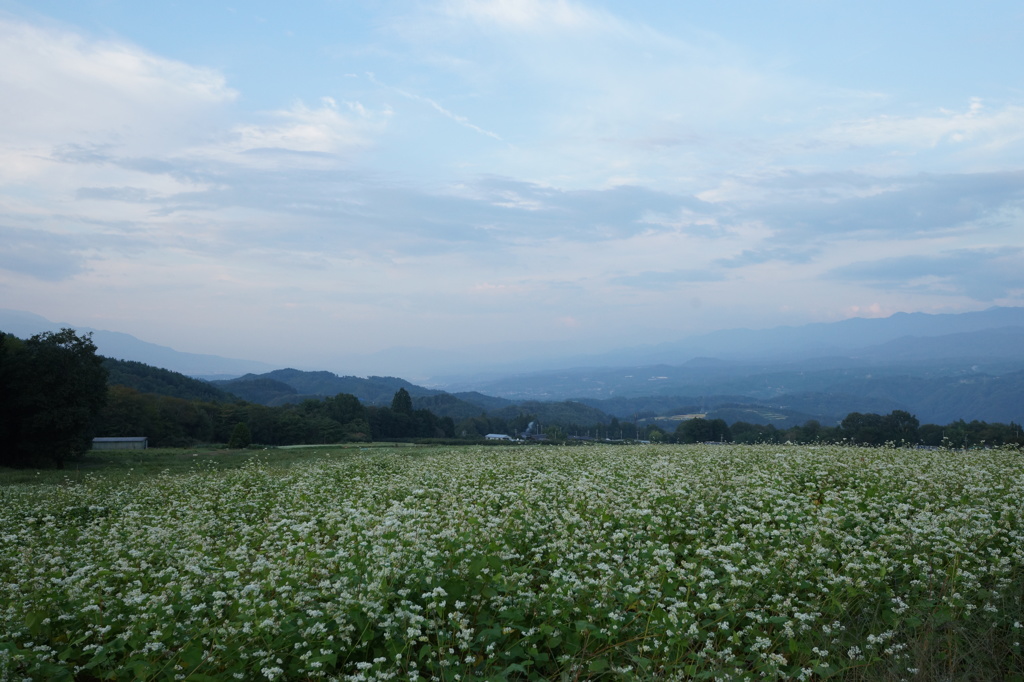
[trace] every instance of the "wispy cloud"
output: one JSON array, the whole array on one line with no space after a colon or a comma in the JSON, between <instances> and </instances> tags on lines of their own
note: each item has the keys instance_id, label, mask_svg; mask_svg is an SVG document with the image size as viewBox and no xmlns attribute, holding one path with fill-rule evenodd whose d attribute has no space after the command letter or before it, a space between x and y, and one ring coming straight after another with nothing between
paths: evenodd
<instances>
[{"instance_id":1,"label":"wispy cloud","mask_svg":"<svg viewBox=\"0 0 1024 682\"><path fill-rule=\"evenodd\" d=\"M498 134L480 127L471 122L467 117L457 114L447 109L431 98L381 83L372 73L367 75L372 82L376 83L408 99L425 104L435 111L457 123L459 125L496 140L502 141L502 138Z\"/></svg>"},{"instance_id":2,"label":"wispy cloud","mask_svg":"<svg viewBox=\"0 0 1024 682\"><path fill-rule=\"evenodd\" d=\"M978 145L999 148L1024 140L1024 107L1011 105L996 109L987 108L980 98L972 98L964 110L942 110L915 116L885 114L869 118L841 122L823 131L819 137L834 145L855 147L861 146L929 149L943 144L956 145Z\"/></svg>"},{"instance_id":3,"label":"wispy cloud","mask_svg":"<svg viewBox=\"0 0 1024 682\"><path fill-rule=\"evenodd\" d=\"M226 147L237 152L248 152L268 149L295 152L316 152L328 154L339 154L349 149L369 145L372 137L380 133L390 115L390 111L371 112L357 102L347 103L343 111L332 98L324 97L318 107L312 108L301 102L296 103L290 109L271 112L265 115L267 123L247 123L235 126L227 138Z\"/></svg>"},{"instance_id":4,"label":"wispy cloud","mask_svg":"<svg viewBox=\"0 0 1024 682\"><path fill-rule=\"evenodd\" d=\"M616 22L609 16L580 3L567 0L445 0L441 4L442 10L447 16L458 19L466 19L491 24L505 29L543 31L568 29L572 30L587 29L604 26Z\"/></svg>"}]
</instances>

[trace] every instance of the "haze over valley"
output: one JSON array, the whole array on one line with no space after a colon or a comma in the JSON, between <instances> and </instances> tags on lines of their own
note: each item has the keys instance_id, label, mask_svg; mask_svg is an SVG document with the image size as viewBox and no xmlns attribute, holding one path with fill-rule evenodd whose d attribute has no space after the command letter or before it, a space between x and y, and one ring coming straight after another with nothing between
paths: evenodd
<instances>
[{"instance_id":1,"label":"haze over valley","mask_svg":"<svg viewBox=\"0 0 1024 682\"><path fill-rule=\"evenodd\" d=\"M134 361L210 380L214 386L257 404L282 405L347 393L371 405L388 405L399 387L408 390L418 405L441 415L456 418L505 411L511 416L524 411L546 411L537 404L573 401L599 412L577 414L579 419L631 419L694 412L731 422L741 421L791 427L812 419L833 425L852 412L886 413L895 410L907 411L928 423L949 423L959 419L1024 423L1024 308L993 308L986 311L956 315L901 314L889 318L853 319L836 323L754 330L726 330L655 347L628 348L600 356L566 356L558 369L509 370L499 359L478 371L410 380L393 376L361 378L340 368L282 368L238 359L182 353L117 332L91 330L100 353L113 358ZM0 329L22 337L66 326L24 312L0 310Z\"/></svg>"}]
</instances>

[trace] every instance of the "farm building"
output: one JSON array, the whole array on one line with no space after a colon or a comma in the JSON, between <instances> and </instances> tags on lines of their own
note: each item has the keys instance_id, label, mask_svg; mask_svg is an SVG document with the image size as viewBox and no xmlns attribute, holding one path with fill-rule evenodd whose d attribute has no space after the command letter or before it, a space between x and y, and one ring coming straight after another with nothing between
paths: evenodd
<instances>
[{"instance_id":1,"label":"farm building","mask_svg":"<svg viewBox=\"0 0 1024 682\"><path fill-rule=\"evenodd\" d=\"M92 439L92 450L129 450L146 449L148 446L148 437L98 437Z\"/></svg>"},{"instance_id":2,"label":"farm building","mask_svg":"<svg viewBox=\"0 0 1024 682\"><path fill-rule=\"evenodd\" d=\"M490 440L513 440L511 437L505 434L496 434L492 433L485 436L485 439Z\"/></svg>"}]
</instances>

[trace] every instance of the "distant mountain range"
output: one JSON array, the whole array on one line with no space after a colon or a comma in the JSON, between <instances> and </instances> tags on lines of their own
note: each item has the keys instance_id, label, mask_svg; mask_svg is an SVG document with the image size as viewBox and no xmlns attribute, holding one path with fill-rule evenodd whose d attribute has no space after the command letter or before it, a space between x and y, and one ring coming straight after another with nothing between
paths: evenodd
<instances>
[{"instance_id":1,"label":"distant mountain range","mask_svg":"<svg viewBox=\"0 0 1024 682\"><path fill-rule=\"evenodd\" d=\"M394 377L360 377L274 368L263 363L179 352L116 332L89 329L101 354L211 379L213 387L233 396L270 406L350 392L369 405L388 404L399 387L408 390L417 409L426 408L439 415L463 418L488 413L547 410L542 404L571 400L593 412L578 411L577 417L635 419L697 413L737 421L791 425L814 419L833 424L851 411L885 413L895 409L908 410L924 422L945 424L958 419L1022 423L1024 419L1024 308L993 308L980 312L939 315L918 313L762 330L737 329L712 333L676 342L576 359L563 370L483 377L438 378L428 388ZM0 310L0 331L23 337L65 326L25 312ZM148 386L161 383L147 376Z\"/></svg>"},{"instance_id":2,"label":"distant mountain range","mask_svg":"<svg viewBox=\"0 0 1024 682\"><path fill-rule=\"evenodd\" d=\"M545 399L635 397L657 395L704 395L710 393L739 395L767 399L798 391L819 391L843 386L857 380L901 377L926 379L955 378L958 382L974 375L1000 376L1024 370L1024 326L927 337L903 337L875 346L854 349L842 355L809 356L798 359L773 359L725 360L717 358L697 358L675 365L668 364L610 367L582 367L517 375L490 380L449 385L449 389L472 390L514 399Z\"/></svg>"},{"instance_id":3,"label":"distant mountain range","mask_svg":"<svg viewBox=\"0 0 1024 682\"><path fill-rule=\"evenodd\" d=\"M571 366L636 366L662 364L680 364L694 358L707 357L731 360L803 361L809 358L858 355L874 350L879 351L889 342L913 343L915 338L940 337L1005 328L1024 328L1024 307L994 307L983 311L951 314L899 313L883 318L854 318L828 323L816 323L799 326L785 326L756 330L740 328L723 330L662 344L621 349L608 353L581 358ZM945 342L941 352L945 353L956 348L955 337ZM970 351L970 345L961 343L958 348Z\"/></svg>"},{"instance_id":4,"label":"distant mountain range","mask_svg":"<svg viewBox=\"0 0 1024 682\"><path fill-rule=\"evenodd\" d=\"M275 365L254 361L227 358L211 355L181 352L168 347L143 341L131 335L119 332L101 330L64 323L55 323L35 314L23 311L0 309L0 331L25 339L41 332L54 332L64 328L72 328L81 333L92 333L92 339L101 355L113 358L140 362L150 365L167 369L190 376L224 376L231 377L250 372L265 372L274 369Z\"/></svg>"},{"instance_id":5,"label":"distant mountain range","mask_svg":"<svg viewBox=\"0 0 1024 682\"><path fill-rule=\"evenodd\" d=\"M619 417L663 411L670 404L735 421L795 423L810 417L831 424L853 411L886 413L894 409L906 410L931 423L947 423L961 418L1018 423L1024 420L1024 308L994 308L984 311L954 315L900 314L887 318L846 320L842 322L770 329L721 331L672 344L623 351L587 359L587 364L555 371L535 372L478 381L453 381L444 386L449 390L471 390L515 400L579 400ZM611 364L628 358L661 360L660 364Z\"/></svg>"}]
</instances>

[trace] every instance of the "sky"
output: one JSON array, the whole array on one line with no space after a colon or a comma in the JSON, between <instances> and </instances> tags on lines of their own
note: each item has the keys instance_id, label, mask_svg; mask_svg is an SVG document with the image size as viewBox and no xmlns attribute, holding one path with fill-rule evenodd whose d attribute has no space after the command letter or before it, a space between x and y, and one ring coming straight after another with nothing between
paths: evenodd
<instances>
[{"instance_id":1,"label":"sky","mask_svg":"<svg viewBox=\"0 0 1024 682\"><path fill-rule=\"evenodd\" d=\"M125 332L175 349L348 374L415 374L441 355L456 363L521 362L671 341L723 328L762 328L911 312L946 313L1024 304L1024 6L1017 1L925 2L806 0L695 2L639 0L312 0L295 2L196 0L0 0L0 305L80 326Z\"/></svg>"}]
</instances>

